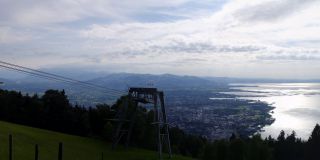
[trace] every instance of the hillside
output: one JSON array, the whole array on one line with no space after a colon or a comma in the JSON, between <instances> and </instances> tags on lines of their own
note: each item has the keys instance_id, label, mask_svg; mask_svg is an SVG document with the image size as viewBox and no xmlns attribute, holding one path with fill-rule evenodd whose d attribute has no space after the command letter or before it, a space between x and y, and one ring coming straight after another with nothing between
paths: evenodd
<instances>
[{"instance_id":1,"label":"hillside","mask_svg":"<svg viewBox=\"0 0 320 160\"><path fill-rule=\"evenodd\" d=\"M1 148L0 153L0 159L8 159L8 135L11 134L13 135L13 144L14 160L34 160L34 145L37 144L39 145L39 159L52 160L57 160L58 144L59 142L63 142L64 146L63 152L64 150L63 160L101 160L101 154L103 151L104 159L113 160L146 160L157 159L157 153L152 151L130 148L128 151L121 147L116 150L111 150L111 145L108 143L94 139L75 136L34 128L0 121L0 144ZM175 156L172 160L186 160L190 158Z\"/></svg>"},{"instance_id":2,"label":"hillside","mask_svg":"<svg viewBox=\"0 0 320 160\"><path fill-rule=\"evenodd\" d=\"M108 86L116 88L122 88L130 86L139 87L148 87L152 86L163 90L188 89L205 89L226 86L227 84L220 81L220 82L212 80L207 80L203 78L194 76L183 76L168 74L157 75L147 74L141 74L122 73L110 74L106 76L93 79L88 82L104 86Z\"/></svg>"},{"instance_id":3,"label":"hillside","mask_svg":"<svg viewBox=\"0 0 320 160\"><path fill-rule=\"evenodd\" d=\"M208 80L204 78L193 76L183 76L168 74L157 75L147 74L120 73L108 74L101 74L101 77L97 77L97 75L92 75L84 73L83 76L91 80L85 81L93 84L109 88L126 91L130 87L155 87L166 92L174 90L207 90L221 88L227 88L227 83L221 80L214 80L212 79ZM41 95L43 93L49 89L57 89L61 90L64 89L73 104L81 104L87 106L93 106L99 103L111 103L115 101L114 97L110 97L110 95L106 95L105 93L98 90L93 90L82 86L65 84L60 82L45 80L47 79L41 79L29 76L26 76L25 78L17 80L2 80L6 83L0 88L10 90L15 90L30 93L37 93ZM63 72L62 76L68 73ZM58 72L51 72L54 73L60 73Z\"/></svg>"},{"instance_id":4,"label":"hillside","mask_svg":"<svg viewBox=\"0 0 320 160\"><path fill-rule=\"evenodd\" d=\"M84 80L84 81L100 85L111 88L118 89L127 89L128 86L141 87L149 87L153 86L158 88L167 90L170 89L204 89L224 86L228 85L223 80L219 80L203 78L194 76L183 76L168 74L157 75L147 74L120 73L119 73L112 74L101 74L99 78L97 75L93 75L85 74L81 77L85 77L89 80ZM4 88L8 89L13 88L23 88L24 90L33 92L34 88L31 86L34 85L38 89L45 90L49 88L69 88L68 86L60 82L50 81L43 79L36 78L36 77L27 76L20 79L11 80L2 79L7 84ZM82 87L76 86L71 86L75 89L78 89ZM80 76L74 79L82 80L85 78L79 78Z\"/></svg>"}]
</instances>

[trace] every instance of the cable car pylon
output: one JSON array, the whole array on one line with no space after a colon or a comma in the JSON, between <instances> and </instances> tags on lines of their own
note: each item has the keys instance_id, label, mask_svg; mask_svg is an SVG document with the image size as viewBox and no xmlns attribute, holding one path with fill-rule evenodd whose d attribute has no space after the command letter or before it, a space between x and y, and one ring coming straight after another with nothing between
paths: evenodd
<instances>
[{"instance_id":1,"label":"cable car pylon","mask_svg":"<svg viewBox=\"0 0 320 160\"><path fill-rule=\"evenodd\" d=\"M172 157L169 130L169 125L167 121L167 117L166 112L164 101L164 94L162 91L158 91L157 88L129 88L128 96L124 103L119 108L117 112L116 118L115 120L117 123L116 127L114 131L113 142L112 147L115 149L119 142L125 138L125 146L128 147L130 139L134 125L136 112L139 103L146 104L153 104L154 116L154 122L151 124L155 125L157 132L157 141L158 153L159 159L163 159L162 158L163 151L165 144L170 158ZM129 102L130 101L134 102L132 113L128 116Z\"/></svg>"}]
</instances>

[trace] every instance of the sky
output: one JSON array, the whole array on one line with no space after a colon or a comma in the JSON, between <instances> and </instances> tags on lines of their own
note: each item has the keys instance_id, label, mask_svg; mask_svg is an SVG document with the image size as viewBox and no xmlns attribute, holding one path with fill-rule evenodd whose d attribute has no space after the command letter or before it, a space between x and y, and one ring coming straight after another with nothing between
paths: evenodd
<instances>
[{"instance_id":1,"label":"sky","mask_svg":"<svg viewBox=\"0 0 320 160\"><path fill-rule=\"evenodd\" d=\"M0 0L0 59L9 62L34 68L76 67L83 68L89 68L95 71L145 73L158 74L168 73L182 75L265 78L316 79L320 79L320 0L53 0Z\"/></svg>"}]
</instances>

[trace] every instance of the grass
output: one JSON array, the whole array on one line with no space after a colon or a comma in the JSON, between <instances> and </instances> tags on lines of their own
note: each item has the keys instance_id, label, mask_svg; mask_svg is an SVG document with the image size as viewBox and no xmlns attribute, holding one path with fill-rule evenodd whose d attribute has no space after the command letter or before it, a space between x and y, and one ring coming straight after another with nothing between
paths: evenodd
<instances>
[{"instance_id":1,"label":"grass","mask_svg":"<svg viewBox=\"0 0 320 160\"><path fill-rule=\"evenodd\" d=\"M111 144L106 142L94 139L64 134L56 132L40 129L4 122L0 121L0 159L4 160L8 159L8 135L12 133L13 139L13 160L34 160L34 152L35 144L38 144L39 148L39 160L58 160L58 143L63 141L63 160L101 160L101 156L102 152L105 160L157 160L157 152L141 149L133 148L125 149L121 146L115 150L111 150ZM191 158L184 157L180 156L175 156L171 159L176 160L190 160Z\"/></svg>"}]
</instances>

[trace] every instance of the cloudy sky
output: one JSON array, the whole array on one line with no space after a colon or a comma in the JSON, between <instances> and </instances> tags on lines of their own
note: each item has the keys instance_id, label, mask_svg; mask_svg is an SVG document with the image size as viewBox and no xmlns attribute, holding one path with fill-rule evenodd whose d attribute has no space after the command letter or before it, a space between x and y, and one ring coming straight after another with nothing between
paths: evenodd
<instances>
[{"instance_id":1,"label":"cloudy sky","mask_svg":"<svg viewBox=\"0 0 320 160\"><path fill-rule=\"evenodd\" d=\"M179 0L27 0L0 0L0 59L10 62L35 68L66 67L87 67L97 70L112 72L164 73L205 76L252 77L279 78L320 78L320 0Z\"/></svg>"}]
</instances>

